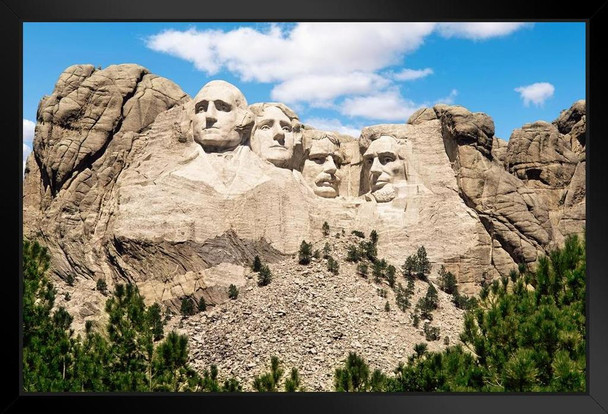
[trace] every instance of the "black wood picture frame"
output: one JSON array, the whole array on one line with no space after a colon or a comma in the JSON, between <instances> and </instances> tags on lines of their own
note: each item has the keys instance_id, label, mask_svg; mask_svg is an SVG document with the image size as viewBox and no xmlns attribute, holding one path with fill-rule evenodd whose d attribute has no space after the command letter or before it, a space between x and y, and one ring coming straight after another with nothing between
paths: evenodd
<instances>
[{"instance_id":1,"label":"black wood picture frame","mask_svg":"<svg viewBox=\"0 0 608 414\"><path fill-rule=\"evenodd\" d=\"M452 1L447 0L421 1L377 0L327 1L315 0L292 2L274 0L197 2L184 0L149 0L145 1L109 0L90 2L75 0L0 0L0 32L5 42L2 70L8 93L2 101L3 115L0 120L4 137L4 156L2 162L1 186L8 202L0 205L6 242L3 250L7 260L2 285L4 289L2 308L5 357L0 372L6 385L0 394L0 412L60 412L64 413L125 412L255 412L402 413L410 412L421 413L608 413L608 273L605 269L606 234L608 162L600 160L606 152L608 118L605 114L606 72L600 61L606 48L603 42L608 24L608 1L604 0L573 3L567 7L547 0L511 0L507 2L483 2L478 0ZM24 22L47 22L52 21L394 21L580 21L586 23L587 33L587 229L587 392L570 394L512 393L481 394L477 393L420 393L376 394L306 393L299 395L276 394L193 394L24 394L21 385L21 308L22 170L22 112L22 26Z\"/></svg>"}]
</instances>

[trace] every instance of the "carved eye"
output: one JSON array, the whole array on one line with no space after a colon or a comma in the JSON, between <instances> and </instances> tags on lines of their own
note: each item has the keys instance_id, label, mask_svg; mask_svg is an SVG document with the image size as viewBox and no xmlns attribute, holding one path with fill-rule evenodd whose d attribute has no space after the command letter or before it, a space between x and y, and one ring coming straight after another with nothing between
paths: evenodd
<instances>
[{"instance_id":1,"label":"carved eye","mask_svg":"<svg viewBox=\"0 0 608 414\"><path fill-rule=\"evenodd\" d=\"M382 165L384 165L390 162L392 162L396 159L393 156L389 155L385 155L381 157L380 156L380 161Z\"/></svg>"},{"instance_id":2,"label":"carved eye","mask_svg":"<svg viewBox=\"0 0 608 414\"><path fill-rule=\"evenodd\" d=\"M195 109L195 113L206 112L208 108L208 101L202 101L197 104L196 105Z\"/></svg>"},{"instance_id":3,"label":"carved eye","mask_svg":"<svg viewBox=\"0 0 608 414\"><path fill-rule=\"evenodd\" d=\"M267 124L265 124L261 126L258 128L261 130L269 130L270 128L271 127Z\"/></svg>"},{"instance_id":4,"label":"carved eye","mask_svg":"<svg viewBox=\"0 0 608 414\"><path fill-rule=\"evenodd\" d=\"M319 156L311 158L309 159L317 164L322 165L325 161L325 157L317 157Z\"/></svg>"},{"instance_id":5,"label":"carved eye","mask_svg":"<svg viewBox=\"0 0 608 414\"><path fill-rule=\"evenodd\" d=\"M232 107L228 104L224 102L218 101L216 101L216 109L219 111L225 112L229 112L231 108Z\"/></svg>"},{"instance_id":6,"label":"carved eye","mask_svg":"<svg viewBox=\"0 0 608 414\"><path fill-rule=\"evenodd\" d=\"M289 126L283 126L282 129L284 132L291 132L292 130L293 129Z\"/></svg>"},{"instance_id":7,"label":"carved eye","mask_svg":"<svg viewBox=\"0 0 608 414\"><path fill-rule=\"evenodd\" d=\"M365 160L366 164L370 165L371 166L373 162L373 158L371 157L366 159Z\"/></svg>"}]
</instances>

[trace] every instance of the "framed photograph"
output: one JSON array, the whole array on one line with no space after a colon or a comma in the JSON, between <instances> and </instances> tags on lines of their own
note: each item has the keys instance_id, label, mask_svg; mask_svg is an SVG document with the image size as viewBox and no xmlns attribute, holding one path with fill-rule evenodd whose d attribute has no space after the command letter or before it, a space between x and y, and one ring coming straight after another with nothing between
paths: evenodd
<instances>
[{"instance_id":1,"label":"framed photograph","mask_svg":"<svg viewBox=\"0 0 608 414\"><path fill-rule=\"evenodd\" d=\"M456 5L355 2L351 4L197 4L152 2L85 4L64 0L50 4L5 0L0 6L5 37L9 40L5 70L12 87L5 122L21 155L7 157L3 179L18 197L17 207L3 210L19 241L12 253L19 266L6 278L11 299L5 305L14 352L4 372L10 388L2 397L3 411L24 412L55 407L67 412L147 409L157 412L194 409L349 412L579 412L608 413L608 343L603 256L605 221L605 163L599 160L606 123L600 106L606 83L598 65L606 12L599 0L564 11L547 2L516 2L492 7L473 1Z\"/></svg>"}]
</instances>

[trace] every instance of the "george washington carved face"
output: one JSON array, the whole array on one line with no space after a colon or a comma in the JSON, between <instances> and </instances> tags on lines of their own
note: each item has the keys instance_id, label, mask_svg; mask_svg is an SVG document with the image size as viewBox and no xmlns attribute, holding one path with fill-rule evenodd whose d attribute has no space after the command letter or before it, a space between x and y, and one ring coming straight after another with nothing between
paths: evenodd
<instances>
[{"instance_id":1,"label":"george washington carved face","mask_svg":"<svg viewBox=\"0 0 608 414\"><path fill-rule=\"evenodd\" d=\"M193 134L194 140L202 146L206 152L219 152L231 150L242 144L247 138L247 134L251 127L253 118L247 107L246 99L236 87L224 81L215 80L208 83L198 92L194 99Z\"/></svg>"}]
</instances>

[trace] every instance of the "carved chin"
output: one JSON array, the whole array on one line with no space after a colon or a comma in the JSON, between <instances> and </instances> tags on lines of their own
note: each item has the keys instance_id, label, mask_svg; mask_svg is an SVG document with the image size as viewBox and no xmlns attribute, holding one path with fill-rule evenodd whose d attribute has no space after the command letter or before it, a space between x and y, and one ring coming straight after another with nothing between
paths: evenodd
<instances>
[{"instance_id":1,"label":"carved chin","mask_svg":"<svg viewBox=\"0 0 608 414\"><path fill-rule=\"evenodd\" d=\"M291 159L292 154L285 150L281 150L280 152L276 151L273 151L268 154L263 154L264 159L278 167L287 167Z\"/></svg>"},{"instance_id":2,"label":"carved chin","mask_svg":"<svg viewBox=\"0 0 608 414\"><path fill-rule=\"evenodd\" d=\"M314 189L314 193L319 196L321 197L328 198L335 198L338 194L337 190L333 187L327 186L316 186Z\"/></svg>"},{"instance_id":3,"label":"carved chin","mask_svg":"<svg viewBox=\"0 0 608 414\"><path fill-rule=\"evenodd\" d=\"M393 186L389 184L388 184L373 192L372 194L377 202L379 203L388 202L392 201L396 196L396 192Z\"/></svg>"},{"instance_id":4,"label":"carved chin","mask_svg":"<svg viewBox=\"0 0 608 414\"><path fill-rule=\"evenodd\" d=\"M241 137L237 134L234 136L226 136L222 134L218 133L214 131L203 131L197 141L205 148L222 149L228 149L233 148L237 146L241 143Z\"/></svg>"}]
</instances>

